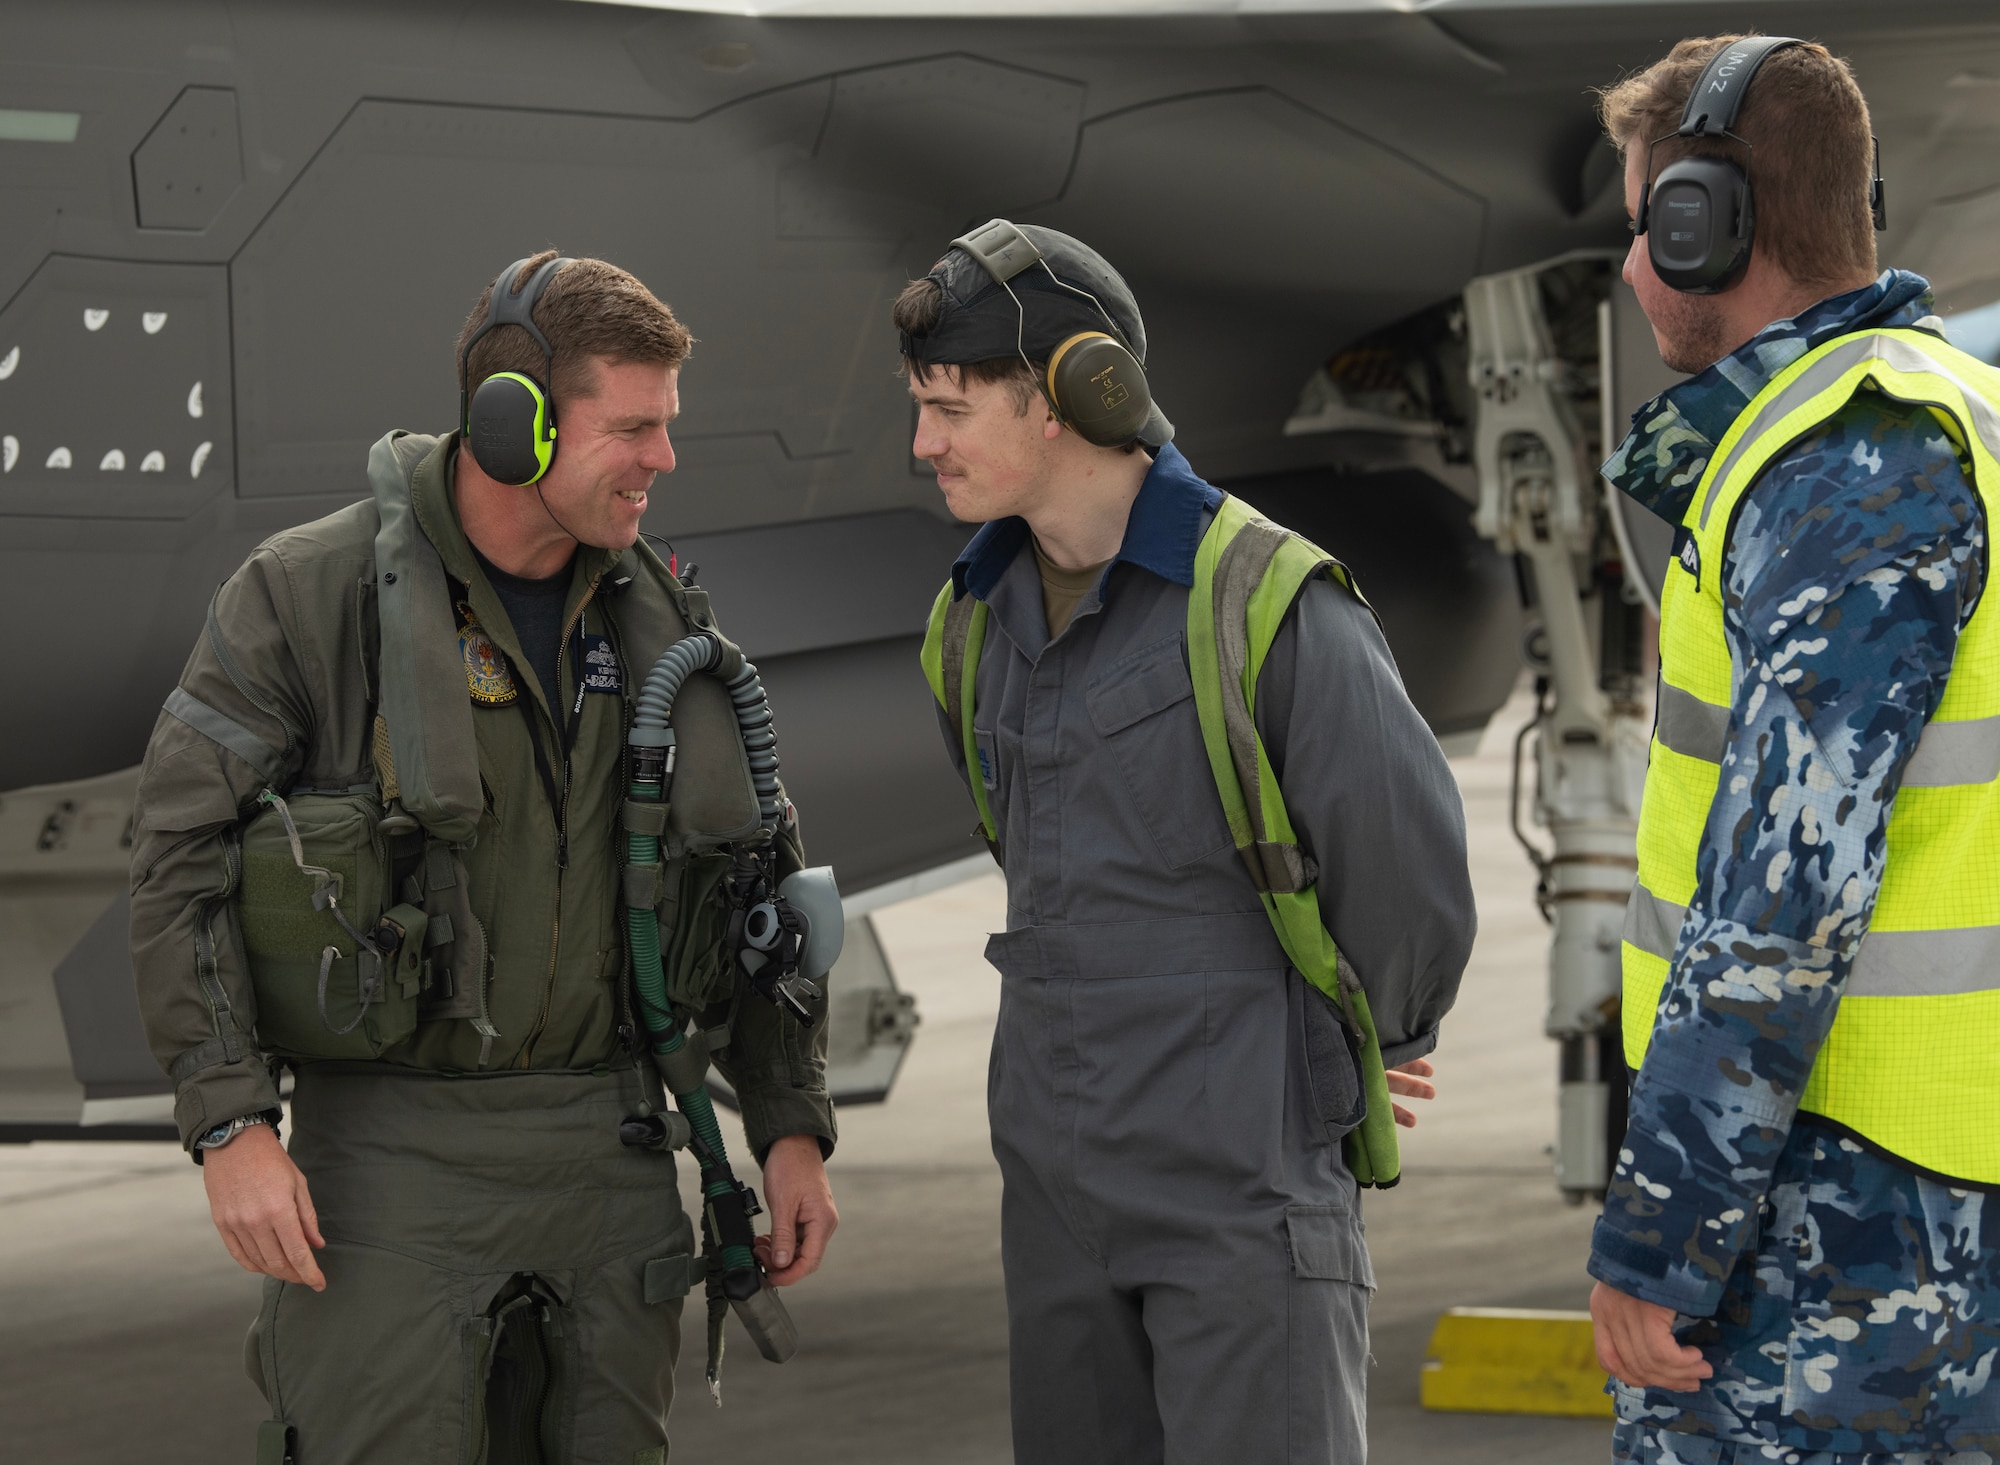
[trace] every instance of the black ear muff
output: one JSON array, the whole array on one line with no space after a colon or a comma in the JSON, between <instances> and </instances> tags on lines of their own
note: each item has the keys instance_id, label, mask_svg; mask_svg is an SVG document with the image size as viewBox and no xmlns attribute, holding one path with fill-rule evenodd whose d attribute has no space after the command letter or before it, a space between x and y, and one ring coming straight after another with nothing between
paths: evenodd
<instances>
[{"instance_id":1,"label":"black ear muff","mask_svg":"<svg viewBox=\"0 0 2000 1465\"><path fill-rule=\"evenodd\" d=\"M1733 160L1711 156L1691 156L1668 165L1652 183L1644 207L1649 258L1657 277L1676 290L1697 294L1719 293L1735 283L1750 263L1754 236L1754 215L1748 178Z\"/></svg>"},{"instance_id":2,"label":"black ear muff","mask_svg":"<svg viewBox=\"0 0 2000 1465\"><path fill-rule=\"evenodd\" d=\"M568 256L548 260L517 289L512 283L528 260L515 261L492 283L486 316L461 349L459 360L461 396L461 431L477 465L493 480L517 487L537 483L549 470L555 454L557 430L553 405L544 384L520 372L504 371L490 374L473 391L468 377L471 350L487 333L504 324L523 328L543 352L543 382L553 381L553 348L533 319L533 309L551 280L572 261Z\"/></svg>"},{"instance_id":3,"label":"black ear muff","mask_svg":"<svg viewBox=\"0 0 2000 1465\"><path fill-rule=\"evenodd\" d=\"M1047 395L1059 418L1086 441L1099 446L1118 447L1134 442L1152 414L1152 401L1144 369L1130 350L1107 332L1086 332L1069 337L1052 352L1045 375Z\"/></svg>"},{"instance_id":4,"label":"black ear muff","mask_svg":"<svg viewBox=\"0 0 2000 1465\"><path fill-rule=\"evenodd\" d=\"M547 472L553 458L555 430L548 420L548 401L540 385L521 373L503 372L488 376L472 395L467 414L467 444L481 470L497 482L520 487L535 483Z\"/></svg>"},{"instance_id":5,"label":"black ear muff","mask_svg":"<svg viewBox=\"0 0 2000 1465\"><path fill-rule=\"evenodd\" d=\"M1755 163L1752 146L1733 130L1753 77L1772 53L1805 43L1793 37L1748 36L1719 48L1692 86L1676 131L1647 143L1646 184L1633 230L1647 236L1649 260L1656 275L1673 289L1692 294L1717 294L1738 282L1751 260L1754 234L1754 206L1749 171L1729 158L1707 155L1682 157L1653 175L1654 148L1674 138L1730 139Z\"/></svg>"}]
</instances>

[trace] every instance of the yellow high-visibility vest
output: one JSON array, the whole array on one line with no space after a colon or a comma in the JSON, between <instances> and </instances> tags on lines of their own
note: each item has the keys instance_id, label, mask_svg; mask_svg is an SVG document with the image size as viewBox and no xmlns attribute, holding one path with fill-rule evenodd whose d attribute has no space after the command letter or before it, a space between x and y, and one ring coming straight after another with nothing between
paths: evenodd
<instances>
[{"instance_id":1,"label":"yellow high-visibility vest","mask_svg":"<svg viewBox=\"0 0 2000 1465\"><path fill-rule=\"evenodd\" d=\"M1884 876L1878 900L1799 1106L1922 1172L1981 1185L2000 1184L2000 613L1989 593L1961 633L1945 694L1906 769L1887 829ZM1623 942L1623 1038L1628 1065L1641 1066L1696 879L1697 849L1717 790L1736 675L1726 634L1720 581L1730 529L1746 493L1771 460L1837 413L1865 384L1898 401L1925 405L1974 467L1974 484L1990 524L2000 484L2000 373L1923 331L1890 328L1837 337L1784 369L1747 405L1718 445L1683 521L1682 556L1669 570L1662 606L1659 704L1638 834L1638 881L1628 909Z\"/></svg>"}]
</instances>

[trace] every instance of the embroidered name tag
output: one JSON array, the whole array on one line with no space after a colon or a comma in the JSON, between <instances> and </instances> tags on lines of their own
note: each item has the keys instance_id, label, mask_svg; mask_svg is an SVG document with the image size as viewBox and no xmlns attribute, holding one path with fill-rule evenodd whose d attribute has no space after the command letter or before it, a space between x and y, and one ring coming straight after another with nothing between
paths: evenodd
<instances>
[{"instance_id":1,"label":"embroidered name tag","mask_svg":"<svg viewBox=\"0 0 2000 1465\"><path fill-rule=\"evenodd\" d=\"M1700 565L1699 549L1692 530L1684 525L1675 527L1674 561L1694 579L1699 589Z\"/></svg>"},{"instance_id":2,"label":"embroidered name tag","mask_svg":"<svg viewBox=\"0 0 2000 1465\"><path fill-rule=\"evenodd\" d=\"M469 694L474 702L488 706L502 706L512 704L519 695L507 658L482 628L468 603L460 600L456 605L460 621L459 642L466 673Z\"/></svg>"},{"instance_id":3,"label":"embroidered name tag","mask_svg":"<svg viewBox=\"0 0 2000 1465\"><path fill-rule=\"evenodd\" d=\"M586 633L581 638L584 646L583 661L583 688L586 692L617 693L622 692L622 673L617 657L607 636Z\"/></svg>"}]
</instances>

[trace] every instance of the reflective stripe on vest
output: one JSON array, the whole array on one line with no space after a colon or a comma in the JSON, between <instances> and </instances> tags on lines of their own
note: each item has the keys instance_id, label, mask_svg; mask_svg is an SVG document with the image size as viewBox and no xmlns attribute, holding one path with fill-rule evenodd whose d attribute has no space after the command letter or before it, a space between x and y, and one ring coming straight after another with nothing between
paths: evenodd
<instances>
[{"instance_id":1,"label":"reflective stripe on vest","mask_svg":"<svg viewBox=\"0 0 2000 1465\"><path fill-rule=\"evenodd\" d=\"M1802 1096L1801 1110L1826 1117L1922 1171L1979 1185L2000 1185L2000 616L1987 596L1961 635L1944 697L1910 759L1888 825L1883 883L1833 1023ZM1973 463L1975 487L1990 520L2000 487L2000 373L1922 332L1892 329L1836 338L1779 373L1742 412L1718 445L1682 524L1695 541L1699 577L1674 564L1662 600L1660 695L1639 832L1639 875L1623 929L1625 1050L1634 1069L1642 1063L1695 889L1698 848L1718 786L1736 682L1720 587L1729 533L1744 497L1771 460L1835 415L1865 385L1890 398L1931 408L1940 428Z\"/></svg>"}]
</instances>

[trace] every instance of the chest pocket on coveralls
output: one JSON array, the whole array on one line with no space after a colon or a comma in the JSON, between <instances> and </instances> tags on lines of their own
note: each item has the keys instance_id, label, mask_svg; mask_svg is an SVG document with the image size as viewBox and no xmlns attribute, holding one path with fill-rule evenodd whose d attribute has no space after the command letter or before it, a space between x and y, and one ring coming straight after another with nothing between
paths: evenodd
<instances>
[{"instance_id":1,"label":"chest pocket on coveralls","mask_svg":"<svg viewBox=\"0 0 2000 1465\"><path fill-rule=\"evenodd\" d=\"M1211 775L1180 636L1137 651L1109 667L1087 686L1085 699L1092 725L1104 740L1107 758L1119 768L1129 799L1169 868L1182 868L1232 845L1232 838Z\"/></svg>"}]
</instances>

